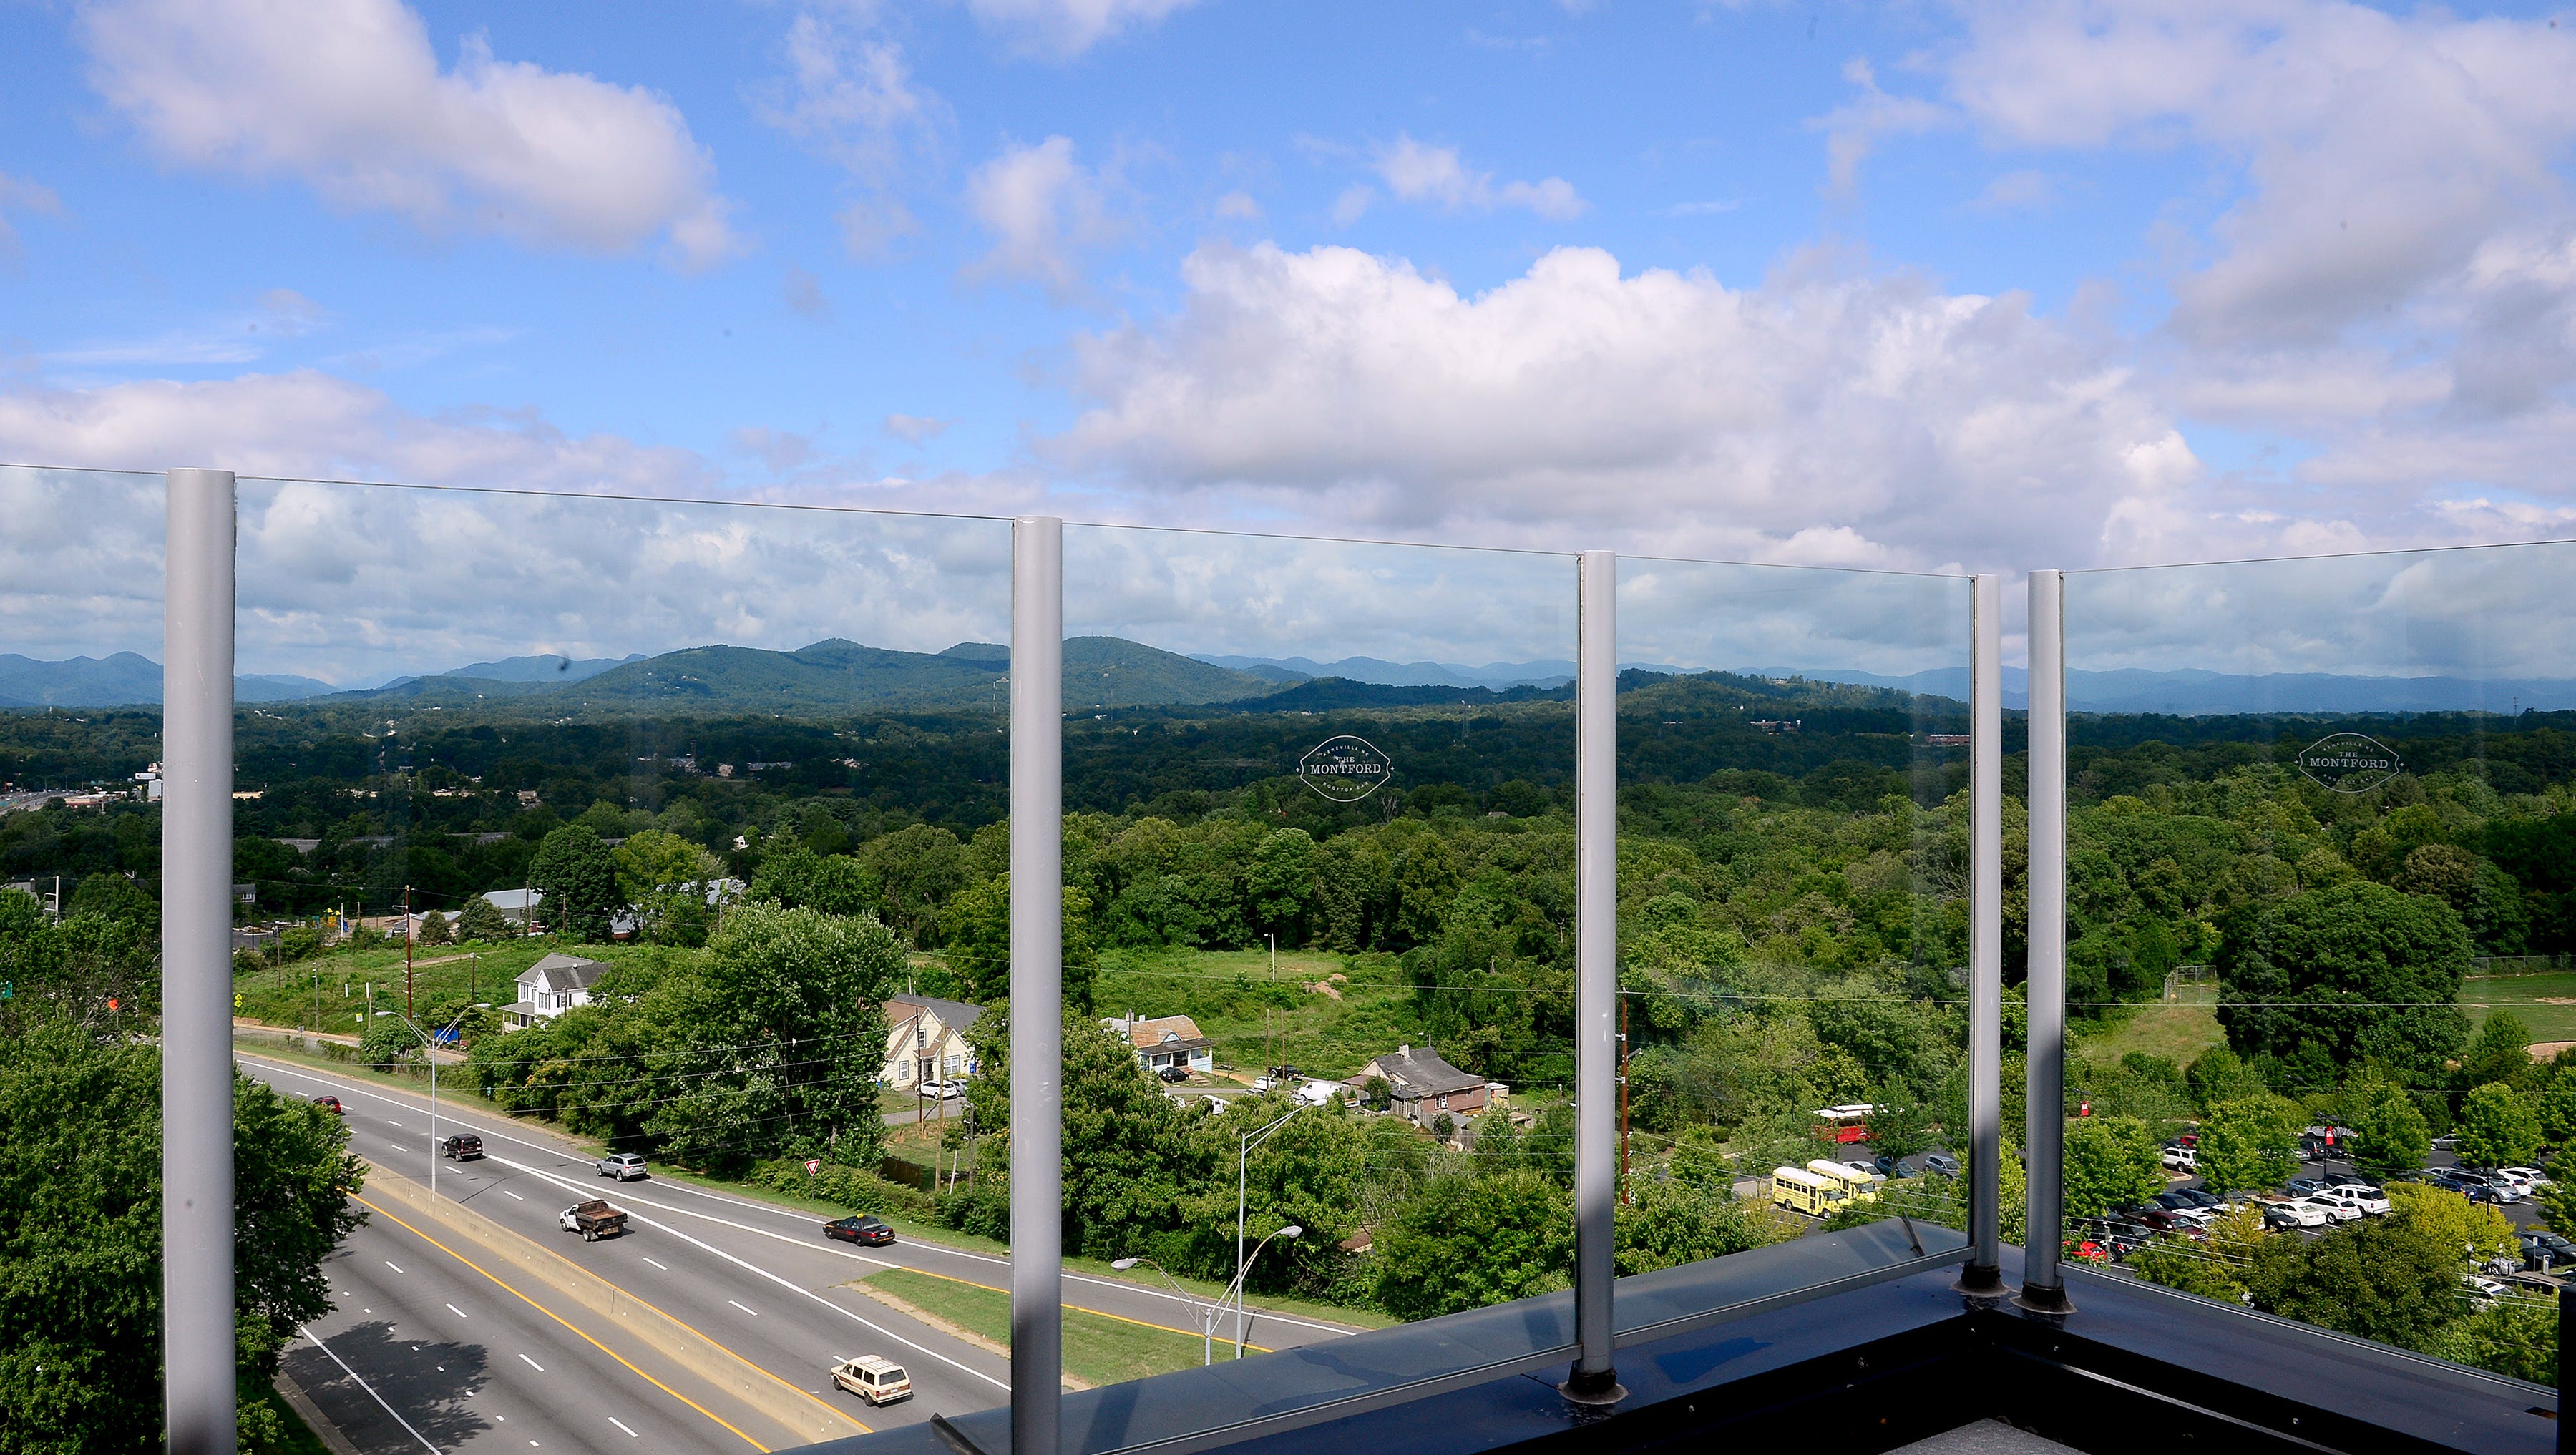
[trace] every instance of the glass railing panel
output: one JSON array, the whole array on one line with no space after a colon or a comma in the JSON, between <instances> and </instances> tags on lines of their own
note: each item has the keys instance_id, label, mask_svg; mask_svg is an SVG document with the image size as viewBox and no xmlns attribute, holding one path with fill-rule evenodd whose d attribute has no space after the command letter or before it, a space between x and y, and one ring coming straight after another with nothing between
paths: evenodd
<instances>
[{"instance_id":1,"label":"glass railing panel","mask_svg":"<svg viewBox=\"0 0 2576 1455\"><path fill-rule=\"evenodd\" d=\"M163 1382L158 1333L161 1298L161 1001L165 498L160 475L0 466L0 1089L0 1159L10 1190L8 1342L23 1369L9 1422L85 1448L143 1447L161 1439ZM35 1391L67 1365L77 1366L80 1395L33 1417L16 1413L44 1397ZM195 1364L221 1381L223 1349ZM198 1059L219 1078L219 1060Z\"/></svg>"},{"instance_id":2,"label":"glass railing panel","mask_svg":"<svg viewBox=\"0 0 2576 1455\"><path fill-rule=\"evenodd\" d=\"M1253 1346L1335 1337L1256 1316L1265 1301L1330 1329L1425 1317L1569 1286L1572 1239L1570 1183L1575 577L1569 556L1156 530L1066 529L1065 878L1097 973L1067 990L1091 1003L1085 1033L1108 1063L1090 1090L1067 1053L1067 1253L1075 1259L1133 1260L1130 1276L1216 1300L1247 1260ZM1105 1096L1152 1112L1112 1124ZM1218 1358L1235 1327L1220 1318Z\"/></svg>"},{"instance_id":3,"label":"glass railing panel","mask_svg":"<svg viewBox=\"0 0 2576 1455\"><path fill-rule=\"evenodd\" d=\"M241 1064L282 1088L343 1101L371 1212L331 1266L336 1309L309 1327L364 1375L394 1326L473 1374L467 1397L403 1413L447 1444L481 1430L553 1442L539 1378L467 1316L498 1312L461 1258L509 1278L511 1252L563 1260L763 1371L738 1406L699 1396L708 1411L772 1449L1006 1399L1007 1245L997 1050L1008 963L999 877L1006 862L1011 531L1008 521L728 504L247 479L241 481L239 651L244 673L269 685L239 710L236 862L267 938L237 963ZM527 1355L625 1392L620 1419L658 1443L741 1443L727 1429L568 1334ZM830 1366L867 1355L906 1371L921 1397L871 1413L863 1371L829 1385ZM388 1262L454 1291L389 1318ZM923 1270L893 1267L867 1245L885 1238L957 1249ZM589 1214L563 1219L592 1198L626 1215L621 1237Z\"/></svg>"},{"instance_id":4,"label":"glass railing panel","mask_svg":"<svg viewBox=\"0 0 2576 1455\"><path fill-rule=\"evenodd\" d=\"M2557 1277L2576 1257L2550 1173L2576 1101L2560 1055L2576 1037L2564 828L2571 784L2564 746L2576 712L2562 625L2576 601L2576 546L2546 544L2069 574L2066 587L2068 749L2066 1245L2072 1260L2544 1384L2554 1363Z\"/></svg>"},{"instance_id":5,"label":"glass railing panel","mask_svg":"<svg viewBox=\"0 0 2576 1455\"><path fill-rule=\"evenodd\" d=\"M9 466L0 471L0 654L0 978L9 995L0 1008L13 1038L30 1023L57 1020L145 1029L157 1005L163 601L164 480L158 475Z\"/></svg>"},{"instance_id":6,"label":"glass railing panel","mask_svg":"<svg viewBox=\"0 0 2576 1455\"><path fill-rule=\"evenodd\" d=\"M1731 1254L1900 1215L1922 1225L1926 1248L1955 1250L1966 1227L1970 583L1963 578L1625 558L1620 564L1620 980L1626 1045L1620 1266L1624 1273Z\"/></svg>"}]
</instances>

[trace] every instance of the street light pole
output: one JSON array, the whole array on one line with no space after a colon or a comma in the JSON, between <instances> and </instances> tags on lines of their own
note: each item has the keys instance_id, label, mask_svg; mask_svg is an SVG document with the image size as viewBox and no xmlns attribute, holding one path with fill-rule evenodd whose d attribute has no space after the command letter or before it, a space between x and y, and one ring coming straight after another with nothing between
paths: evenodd
<instances>
[{"instance_id":1,"label":"street light pole","mask_svg":"<svg viewBox=\"0 0 2576 1455\"><path fill-rule=\"evenodd\" d=\"M1203 1367L1212 1365L1212 1347L1213 1329L1217 1316L1216 1310L1203 1304L1178 1283L1162 1265L1150 1258L1129 1257L1112 1261L1111 1266L1114 1270L1127 1271L1140 1264L1152 1266L1189 1306L1202 1324L1203 1338Z\"/></svg>"},{"instance_id":2,"label":"street light pole","mask_svg":"<svg viewBox=\"0 0 2576 1455\"><path fill-rule=\"evenodd\" d=\"M1242 1134L1239 1140L1238 1187L1238 1282L1248 1264L1244 1250L1246 1234L1246 1204L1248 1152L1296 1115L1298 1108L1292 1106L1291 1110L1254 1132ZM1238 1345L1242 1340L1243 1319L1238 1302Z\"/></svg>"},{"instance_id":3,"label":"street light pole","mask_svg":"<svg viewBox=\"0 0 2576 1455\"><path fill-rule=\"evenodd\" d=\"M430 1094L428 1172L429 1199L434 1203L436 1195L436 1167L441 1154L438 1136L436 1034L423 1032L417 1022L406 1013L404 1024L423 1040L424 1058L428 1062L430 1077ZM447 1025L440 1028L441 1033L454 1030L468 1012L461 1011Z\"/></svg>"},{"instance_id":4,"label":"street light pole","mask_svg":"<svg viewBox=\"0 0 2576 1455\"><path fill-rule=\"evenodd\" d=\"M1242 1360L1246 1341L1246 1317L1245 1298L1251 1261L1274 1238L1297 1239L1304 1231L1301 1225L1289 1224L1275 1231L1253 1247L1251 1255L1240 1263L1231 1291L1237 1315L1236 1361Z\"/></svg>"}]
</instances>

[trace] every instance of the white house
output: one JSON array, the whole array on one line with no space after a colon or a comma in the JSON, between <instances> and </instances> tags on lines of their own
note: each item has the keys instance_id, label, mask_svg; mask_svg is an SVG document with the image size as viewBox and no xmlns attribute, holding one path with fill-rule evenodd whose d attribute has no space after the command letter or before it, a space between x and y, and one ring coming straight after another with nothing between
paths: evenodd
<instances>
[{"instance_id":1,"label":"white house","mask_svg":"<svg viewBox=\"0 0 2576 1455\"><path fill-rule=\"evenodd\" d=\"M1140 1065L1152 1073L1174 1065L1191 1072L1207 1072L1213 1068L1213 1046L1188 1015L1141 1018L1132 1010L1127 1018L1104 1018L1103 1027L1129 1041Z\"/></svg>"},{"instance_id":2,"label":"white house","mask_svg":"<svg viewBox=\"0 0 2576 1455\"><path fill-rule=\"evenodd\" d=\"M513 1028L527 1027L540 1019L551 1019L572 1008L589 1003L591 987L608 967L600 962L551 952L517 977L519 1000L502 1011Z\"/></svg>"},{"instance_id":3,"label":"white house","mask_svg":"<svg viewBox=\"0 0 2576 1455\"><path fill-rule=\"evenodd\" d=\"M888 997L883 1004L889 1027L880 1084L900 1091L930 1080L951 1080L976 1074L981 1070L965 1034L982 1013L982 1008L970 1004L920 995L905 994Z\"/></svg>"}]
</instances>

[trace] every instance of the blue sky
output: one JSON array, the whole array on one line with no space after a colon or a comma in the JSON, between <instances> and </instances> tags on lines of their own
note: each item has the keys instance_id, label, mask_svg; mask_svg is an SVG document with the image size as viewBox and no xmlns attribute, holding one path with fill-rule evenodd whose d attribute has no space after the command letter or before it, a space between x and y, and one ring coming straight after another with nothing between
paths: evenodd
<instances>
[{"instance_id":1,"label":"blue sky","mask_svg":"<svg viewBox=\"0 0 2576 1455\"><path fill-rule=\"evenodd\" d=\"M484 6L99 0L0 9L14 85L0 101L0 455L23 462L413 480L1001 512L1894 568L2069 566L2569 535L2576 418L2576 232L2567 199L2576 39L2549 8L2397 10L2299 0L2256 3L1255 5L1236 0L965 0L961 3Z\"/></svg>"}]
</instances>

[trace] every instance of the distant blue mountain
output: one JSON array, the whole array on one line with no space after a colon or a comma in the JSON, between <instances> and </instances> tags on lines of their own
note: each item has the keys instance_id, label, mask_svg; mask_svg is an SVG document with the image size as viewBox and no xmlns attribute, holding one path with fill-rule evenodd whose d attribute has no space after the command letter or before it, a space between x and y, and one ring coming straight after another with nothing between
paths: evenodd
<instances>
[{"instance_id":1,"label":"distant blue mountain","mask_svg":"<svg viewBox=\"0 0 2576 1455\"><path fill-rule=\"evenodd\" d=\"M1198 661L1248 673L1283 684L1332 677L1365 684L1399 686L1483 687L1497 692L1521 685L1552 688L1573 680L1575 663L1545 660L1517 663L1492 663L1477 667L1427 661L1397 663L1359 655L1325 663L1300 656L1281 658L1193 654Z\"/></svg>"},{"instance_id":2,"label":"distant blue mountain","mask_svg":"<svg viewBox=\"0 0 2576 1455\"><path fill-rule=\"evenodd\" d=\"M561 684L580 681L630 662L645 660L644 653L617 658L571 659L558 655L546 654L511 657L497 661L476 663L446 671L435 675L512 682Z\"/></svg>"},{"instance_id":3,"label":"distant blue mountain","mask_svg":"<svg viewBox=\"0 0 2576 1455\"><path fill-rule=\"evenodd\" d=\"M2155 713L2189 716L2278 713L2380 713L2482 711L2509 714L2522 710L2576 710L2576 679L2354 676L2320 673L2226 674L2200 669L2119 669L2103 671L2070 669L2067 674L2068 707L2071 711L2122 714ZM1969 670L1956 666L1896 677L1841 669L1748 669L1748 674L1771 677L1804 676L1810 679L1897 688L1967 700ZM2028 676L2024 668L2006 667L2002 673L2005 706L2026 709Z\"/></svg>"},{"instance_id":4,"label":"distant blue mountain","mask_svg":"<svg viewBox=\"0 0 2576 1455\"><path fill-rule=\"evenodd\" d=\"M158 704L162 701L163 671L161 665L133 652L119 652L103 658L79 657L51 662L12 654L0 654L0 708L82 707L87 708ZM242 675L235 678L236 701L246 702L294 700L337 691L333 685L306 677L283 675Z\"/></svg>"}]
</instances>

